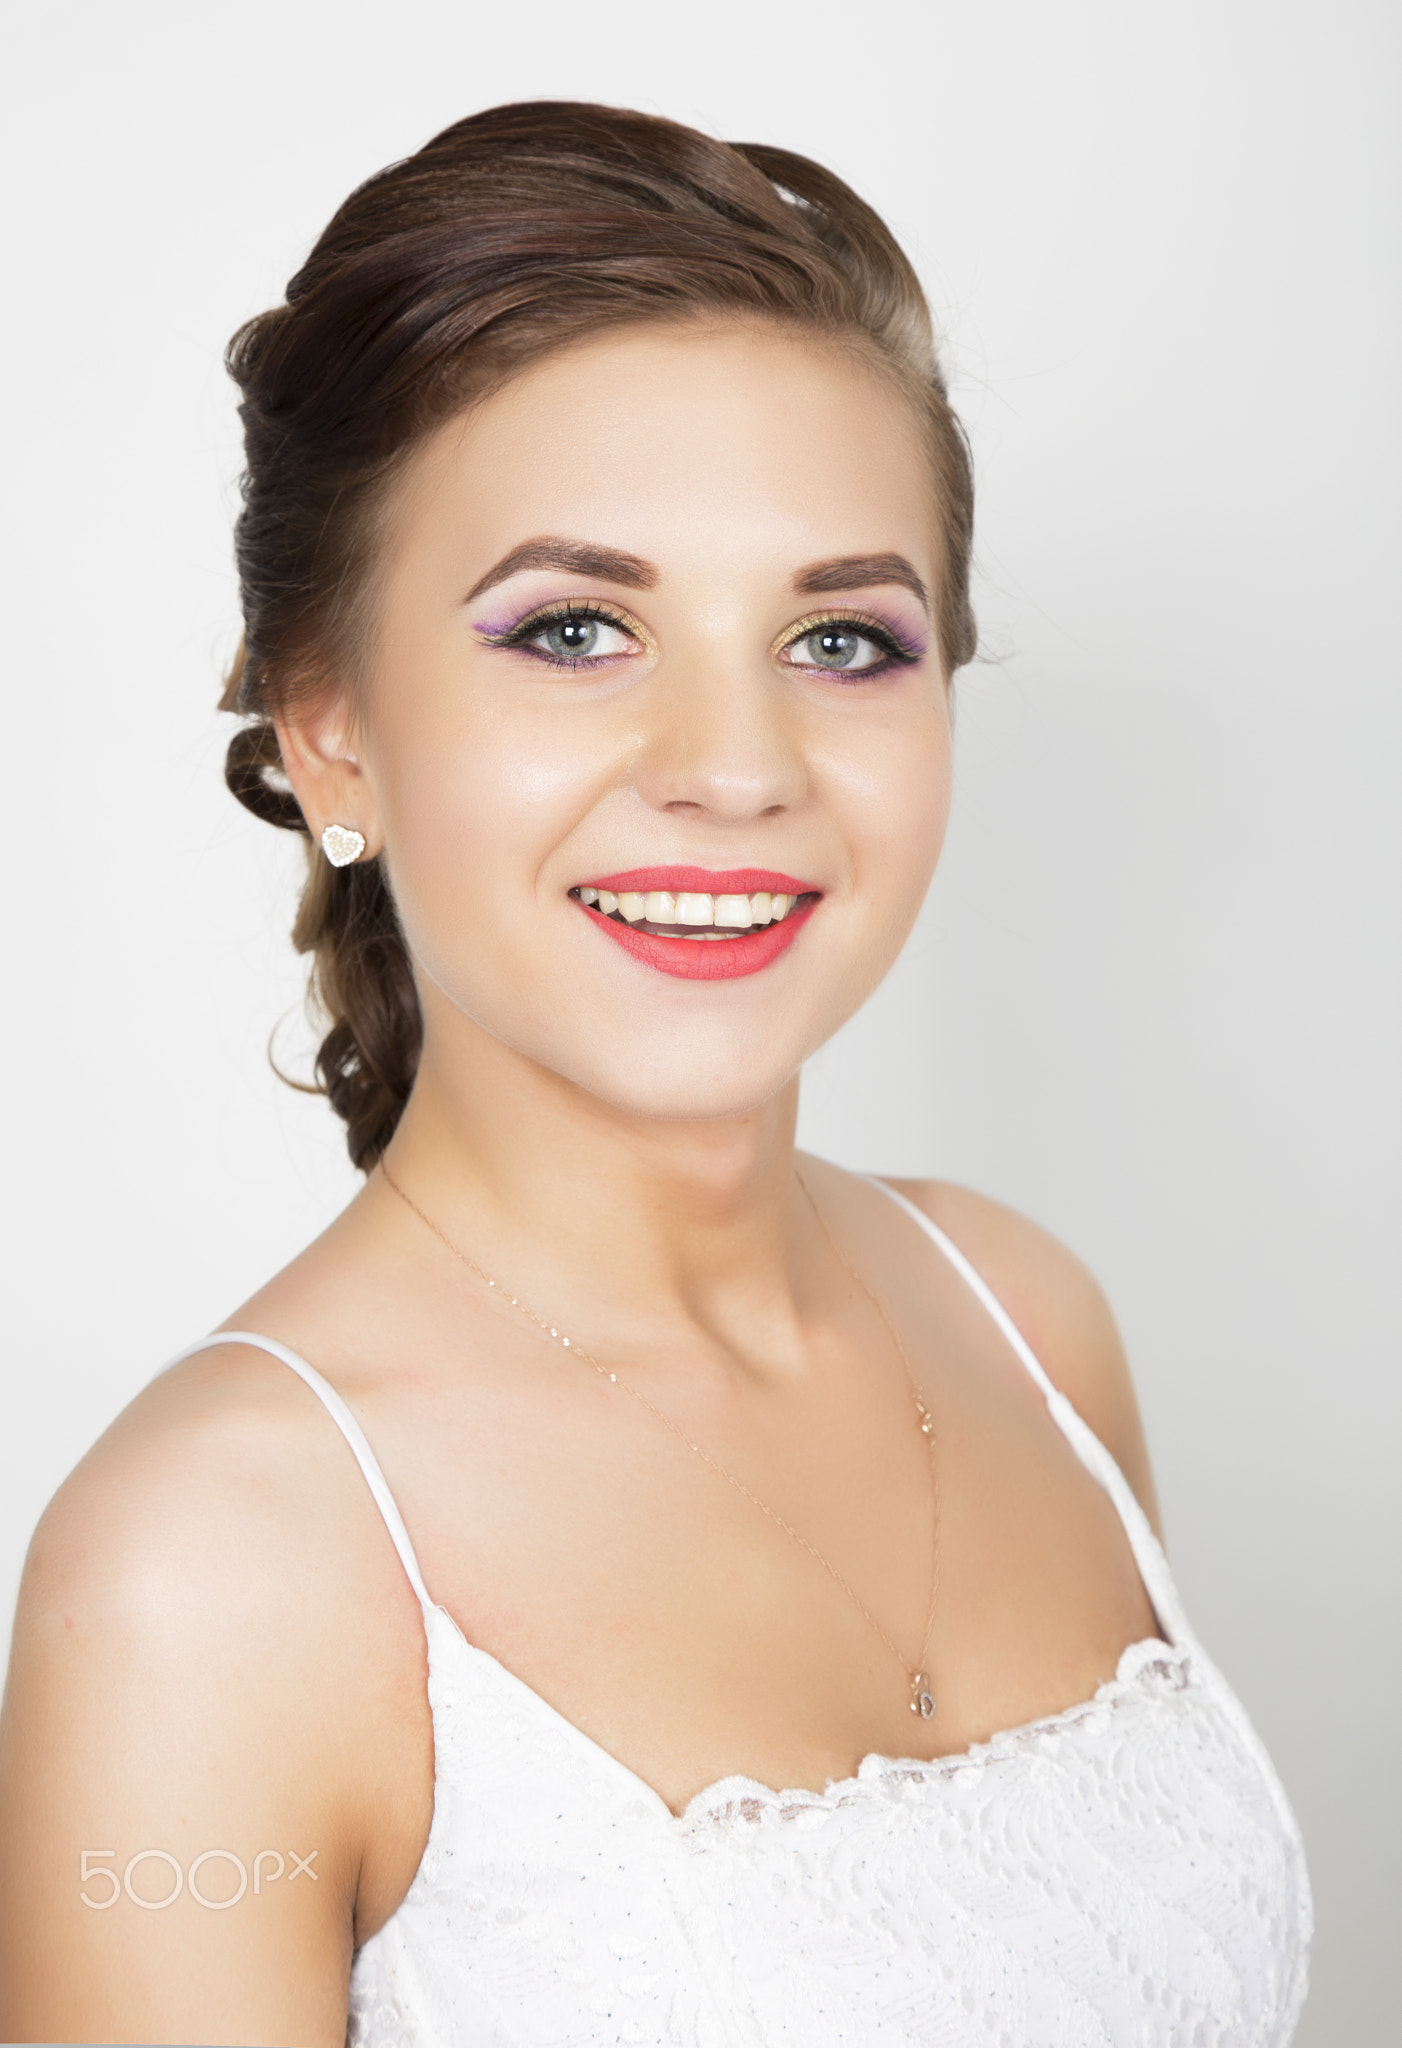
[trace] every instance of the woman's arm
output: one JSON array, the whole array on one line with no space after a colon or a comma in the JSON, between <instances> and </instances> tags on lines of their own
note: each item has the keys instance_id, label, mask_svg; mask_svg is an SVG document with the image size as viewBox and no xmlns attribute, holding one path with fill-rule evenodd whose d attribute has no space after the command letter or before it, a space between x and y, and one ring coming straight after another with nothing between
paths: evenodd
<instances>
[{"instance_id":1,"label":"woman's arm","mask_svg":"<svg viewBox=\"0 0 1402 2048\"><path fill-rule=\"evenodd\" d=\"M363 1737L378 1711L352 1581L383 1563L351 1487L338 1439L281 1368L243 1353L213 1353L161 1377L123 1414L60 1490L36 1532L25 1570L0 1733L0 2038L8 2040L342 2045L363 1838L375 1775L363 1769Z\"/></svg>"}]
</instances>

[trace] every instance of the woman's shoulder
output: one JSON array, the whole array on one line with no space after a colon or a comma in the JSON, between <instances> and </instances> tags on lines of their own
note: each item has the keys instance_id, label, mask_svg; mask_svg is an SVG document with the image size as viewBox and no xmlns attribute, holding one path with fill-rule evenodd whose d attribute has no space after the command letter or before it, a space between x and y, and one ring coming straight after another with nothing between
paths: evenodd
<instances>
[{"instance_id":1,"label":"woman's shoulder","mask_svg":"<svg viewBox=\"0 0 1402 2048\"><path fill-rule=\"evenodd\" d=\"M336 1484L335 1442L316 1403L286 1366L256 1347L232 1339L183 1358L154 1377L121 1412L60 1486L36 1527L27 1574L42 1589L82 1581L86 1592L107 1601L130 1601L153 1628L202 1604L237 1611L239 1586L267 1577L273 1598L295 1601L305 1580L284 1570L288 1557L333 1549L331 1526L344 1515L343 1489Z\"/></svg>"},{"instance_id":2,"label":"woman's shoulder","mask_svg":"<svg viewBox=\"0 0 1402 2048\"><path fill-rule=\"evenodd\" d=\"M262 1917L322 1960L290 1990L312 2033L324 2032L323 1992L359 1917L383 1918L365 1892L366 1846L405 1834L408 1866L422 1798L412 1734L419 1716L428 1758L423 1643L419 1609L347 1445L313 1395L285 1365L249 1345L224 1342L161 1371L128 1405L63 1483L40 1519L27 1556L15 1618L0 1791L10 1850L0 1858L0 1894L8 1889L5 1865L22 1850L34 1877L35 1941L66 1924L79 1848L112 1843L120 1860L148 1850L180 1862L213 1846L242 1856L316 1848L315 1884L287 1891L287 1912ZM86 1936L100 1916L80 1914L75 1933Z\"/></svg>"},{"instance_id":3,"label":"woman's shoulder","mask_svg":"<svg viewBox=\"0 0 1402 2048\"><path fill-rule=\"evenodd\" d=\"M201 1351L160 1372L115 1419L59 1488L37 1525L26 1559L15 1623L16 1672L30 1650L44 1657L61 1642L66 1685L125 1683L150 1696L142 1711L158 1717L181 1679L216 1709L224 1740L262 1720L281 1757L293 1755L301 1732L333 1761L337 1731L321 1719L322 1702L358 1685L367 1613L408 1614L408 1632L417 1631L417 1607L370 1497L341 1436L311 1393L283 1363L246 1344L232 1342Z\"/></svg>"},{"instance_id":4,"label":"woman's shoulder","mask_svg":"<svg viewBox=\"0 0 1402 2048\"><path fill-rule=\"evenodd\" d=\"M151 1629L200 1628L202 1613L218 1613L226 1630L252 1601L264 1627L285 1610L303 1635L337 1631L346 1612L363 1614L367 1581L420 1632L418 1607L353 1452L319 1393L319 1382L352 1403L376 1381L374 1365L355 1367L363 1353L373 1361L385 1332L374 1305L387 1288L366 1244L357 1201L193 1350L156 1372L74 1468L44 1512L31 1546L27 1577L32 1596L79 1580L106 1600L130 1600ZM269 1341L312 1370L306 1378Z\"/></svg>"},{"instance_id":5,"label":"woman's shoulder","mask_svg":"<svg viewBox=\"0 0 1402 2048\"><path fill-rule=\"evenodd\" d=\"M954 1182L890 1177L886 1182L921 1211L967 1259L1008 1314L1047 1374L1113 1455L1157 1529L1157 1500L1132 1376L1116 1320L1102 1287L1077 1254L1039 1224L996 1199Z\"/></svg>"},{"instance_id":6,"label":"woman's shoulder","mask_svg":"<svg viewBox=\"0 0 1402 2048\"><path fill-rule=\"evenodd\" d=\"M317 1694L337 1695L363 1675L368 1615L411 1649L410 1671L423 1660L419 1611L376 1507L340 1431L312 1391L283 1361L232 1336L160 1370L122 1411L61 1485L36 1526L22 1580L15 1635L61 1630L85 1644L93 1658L135 1658L142 1668L189 1666L237 1679L231 1695L251 1704L281 1692L307 1703L315 1720ZM292 1741L304 1715L282 1720L285 1740Z\"/></svg>"}]
</instances>

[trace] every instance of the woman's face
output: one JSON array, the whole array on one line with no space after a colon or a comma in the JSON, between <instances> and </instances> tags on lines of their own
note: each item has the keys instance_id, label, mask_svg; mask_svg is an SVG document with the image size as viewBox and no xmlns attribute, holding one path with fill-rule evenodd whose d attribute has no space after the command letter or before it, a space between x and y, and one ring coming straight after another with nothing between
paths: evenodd
<instances>
[{"instance_id":1,"label":"woman's face","mask_svg":"<svg viewBox=\"0 0 1402 2048\"><path fill-rule=\"evenodd\" d=\"M628 1113L691 1118L737 1115L768 1101L867 996L891 965L922 903L945 831L951 775L947 693L933 623L940 564L929 467L912 410L857 357L760 326L635 327L552 356L431 439L404 477L391 507L377 640L354 735L356 823L384 857L424 999L427 1060L472 1029Z\"/></svg>"}]
</instances>

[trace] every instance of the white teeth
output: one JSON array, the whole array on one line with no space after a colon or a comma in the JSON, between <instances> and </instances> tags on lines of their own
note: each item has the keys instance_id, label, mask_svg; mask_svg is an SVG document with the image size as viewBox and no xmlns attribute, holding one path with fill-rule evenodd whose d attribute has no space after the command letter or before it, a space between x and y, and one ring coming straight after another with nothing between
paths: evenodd
<instances>
[{"instance_id":1,"label":"white teeth","mask_svg":"<svg viewBox=\"0 0 1402 2048\"><path fill-rule=\"evenodd\" d=\"M630 923L694 927L685 935L701 938L724 936L785 919L800 899L797 895L757 891L750 894L730 893L713 896L705 892L635 891L614 892L593 886L580 886L575 892L582 904L594 906L604 915L619 915Z\"/></svg>"}]
</instances>

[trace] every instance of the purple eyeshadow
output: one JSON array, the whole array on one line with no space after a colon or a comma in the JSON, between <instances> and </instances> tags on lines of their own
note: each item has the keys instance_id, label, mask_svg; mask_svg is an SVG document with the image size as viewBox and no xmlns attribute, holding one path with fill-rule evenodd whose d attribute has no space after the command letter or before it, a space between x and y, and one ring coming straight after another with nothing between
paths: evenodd
<instances>
[{"instance_id":1,"label":"purple eyeshadow","mask_svg":"<svg viewBox=\"0 0 1402 2048\"><path fill-rule=\"evenodd\" d=\"M474 630L486 637L492 639L504 637L514 630L518 623L540 607L534 604L523 608L513 616L508 617L500 622L481 620L474 622Z\"/></svg>"},{"instance_id":2,"label":"purple eyeshadow","mask_svg":"<svg viewBox=\"0 0 1402 2048\"><path fill-rule=\"evenodd\" d=\"M910 630L906 625L874 606L857 607L851 615L845 615L838 605L827 615L836 620L849 616L853 626L860 630L863 618L883 628L897 647L914 661L923 660L928 652L928 636ZM495 641L507 639L522 622L535 614L541 614L541 631L551 623L550 614L556 606L571 604L572 599L563 598L556 600L538 600L497 621L477 620L472 628L486 640Z\"/></svg>"},{"instance_id":3,"label":"purple eyeshadow","mask_svg":"<svg viewBox=\"0 0 1402 2048\"><path fill-rule=\"evenodd\" d=\"M859 628L863 615L873 623L882 626L896 645L916 659L923 659L928 652L928 637L917 632L913 632L904 624L874 606L862 606L852 619L852 623ZM840 612L834 611L834 617L840 616Z\"/></svg>"}]
</instances>

